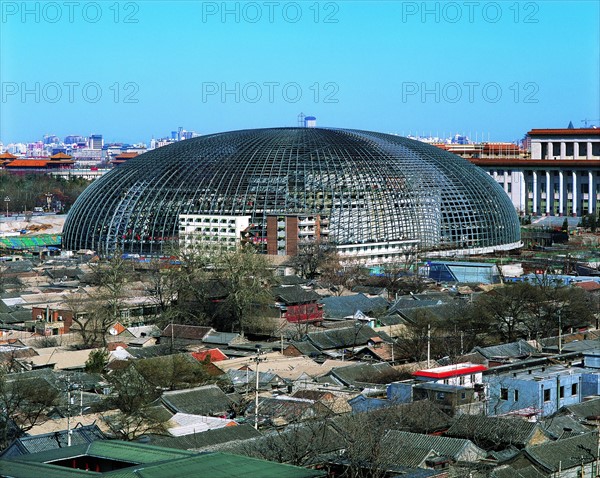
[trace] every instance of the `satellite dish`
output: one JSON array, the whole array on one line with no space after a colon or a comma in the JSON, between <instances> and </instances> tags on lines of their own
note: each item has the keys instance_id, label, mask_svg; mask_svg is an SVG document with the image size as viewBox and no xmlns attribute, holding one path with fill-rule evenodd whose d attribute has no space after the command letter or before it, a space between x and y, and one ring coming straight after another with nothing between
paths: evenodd
<instances>
[{"instance_id":1,"label":"satellite dish","mask_svg":"<svg viewBox=\"0 0 600 478\"><path fill-rule=\"evenodd\" d=\"M108 332L109 332L109 334L114 336L118 334L117 330L113 327L111 327Z\"/></svg>"}]
</instances>

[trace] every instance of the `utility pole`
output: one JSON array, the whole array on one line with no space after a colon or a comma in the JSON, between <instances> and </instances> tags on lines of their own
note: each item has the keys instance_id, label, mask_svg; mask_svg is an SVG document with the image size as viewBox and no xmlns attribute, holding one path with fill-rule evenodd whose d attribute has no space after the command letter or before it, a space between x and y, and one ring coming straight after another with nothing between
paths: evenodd
<instances>
[{"instance_id":1,"label":"utility pole","mask_svg":"<svg viewBox=\"0 0 600 478\"><path fill-rule=\"evenodd\" d=\"M431 337L430 324L428 324L427 329L427 367L430 368L430 359L431 345L431 341L430 343Z\"/></svg>"},{"instance_id":2,"label":"utility pole","mask_svg":"<svg viewBox=\"0 0 600 478\"><path fill-rule=\"evenodd\" d=\"M561 314L561 310L559 307L558 314L558 349L560 355L562 352L562 327Z\"/></svg>"},{"instance_id":3,"label":"utility pole","mask_svg":"<svg viewBox=\"0 0 600 478\"><path fill-rule=\"evenodd\" d=\"M261 349L261 345L257 343L256 348L256 356L252 360L256 363L255 372L256 379L255 388L255 415L254 426L257 431L258 429L258 419L259 397L259 364L267 359L265 358L260 358L263 353Z\"/></svg>"}]
</instances>

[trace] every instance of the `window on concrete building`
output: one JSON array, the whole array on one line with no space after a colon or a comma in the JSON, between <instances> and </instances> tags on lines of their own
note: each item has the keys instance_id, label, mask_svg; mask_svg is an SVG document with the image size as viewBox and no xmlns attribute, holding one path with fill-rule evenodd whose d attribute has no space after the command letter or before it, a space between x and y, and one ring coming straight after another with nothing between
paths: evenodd
<instances>
[{"instance_id":1,"label":"window on concrete building","mask_svg":"<svg viewBox=\"0 0 600 478\"><path fill-rule=\"evenodd\" d=\"M577 383L573 383L571 386L571 395L573 396L577 395L578 391L578 385Z\"/></svg>"},{"instance_id":2,"label":"window on concrete building","mask_svg":"<svg viewBox=\"0 0 600 478\"><path fill-rule=\"evenodd\" d=\"M520 390L516 389L514 391L514 401L517 402L518 402L519 398L519 391Z\"/></svg>"},{"instance_id":3,"label":"window on concrete building","mask_svg":"<svg viewBox=\"0 0 600 478\"><path fill-rule=\"evenodd\" d=\"M503 400L508 400L508 388L501 388L500 391L500 399Z\"/></svg>"},{"instance_id":4,"label":"window on concrete building","mask_svg":"<svg viewBox=\"0 0 600 478\"><path fill-rule=\"evenodd\" d=\"M512 192L512 183L507 183L507 192L510 193Z\"/></svg>"},{"instance_id":5,"label":"window on concrete building","mask_svg":"<svg viewBox=\"0 0 600 478\"><path fill-rule=\"evenodd\" d=\"M564 386L560 386L559 389L559 398L564 398Z\"/></svg>"},{"instance_id":6,"label":"window on concrete building","mask_svg":"<svg viewBox=\"0 0 600 478\"><path fill-rule=\"evenodd\" d=\"M545 389L543 393L543 398L544 402L549 402L551 399L551 390L549 389Z\"/></svg>"}]
</instances>

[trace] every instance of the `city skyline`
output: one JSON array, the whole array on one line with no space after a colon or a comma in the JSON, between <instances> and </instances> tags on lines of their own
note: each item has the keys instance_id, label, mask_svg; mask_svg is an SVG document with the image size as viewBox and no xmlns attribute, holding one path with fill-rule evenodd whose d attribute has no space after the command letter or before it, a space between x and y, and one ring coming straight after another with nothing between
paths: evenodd
<instances>
[{"instance_id":1,"label":"city skyline","mask_svg":"<svg viewBox=\"0 0 600 478\"><path fill-rule=\"evenodd\" d=\"M262 127L296 126L299 112L317 116L319 126L349 128L403 134L482 134L494 141L516 141L532 127L565 127L571 120L576 128L600 120L599 27L600 8L597 2L237 2L148 1L103 3L17 2L2 1L1 5L0 58L0 142L33 141L48 133L63 137L74 132L100 132L107 142L133 143L159 137L179 123L202 134Z\"/></svg>"}]
</instances>

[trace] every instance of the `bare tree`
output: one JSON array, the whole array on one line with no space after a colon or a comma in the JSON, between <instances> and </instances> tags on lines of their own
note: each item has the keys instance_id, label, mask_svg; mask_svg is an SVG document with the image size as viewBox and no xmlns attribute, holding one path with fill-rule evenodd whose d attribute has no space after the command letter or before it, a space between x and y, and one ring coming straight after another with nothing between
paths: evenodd
<instances>
[{"instance_id":1,"label":"bare tree","mask_svg":"<svg viewBox=\"0 0 600 478\"><path fill-rule=\"evenodd\" d=\"M15 429L17 436L21 436L37 424L42 423L48 419L47 414L57 403L59 391L46 381L27 376L22 376L18 374L6 375L4 370L0 370L0 427L1 431L0 440L0 446L4 447L10 438L10 432L11 428Z\"/></svg>"}]
</instances>

